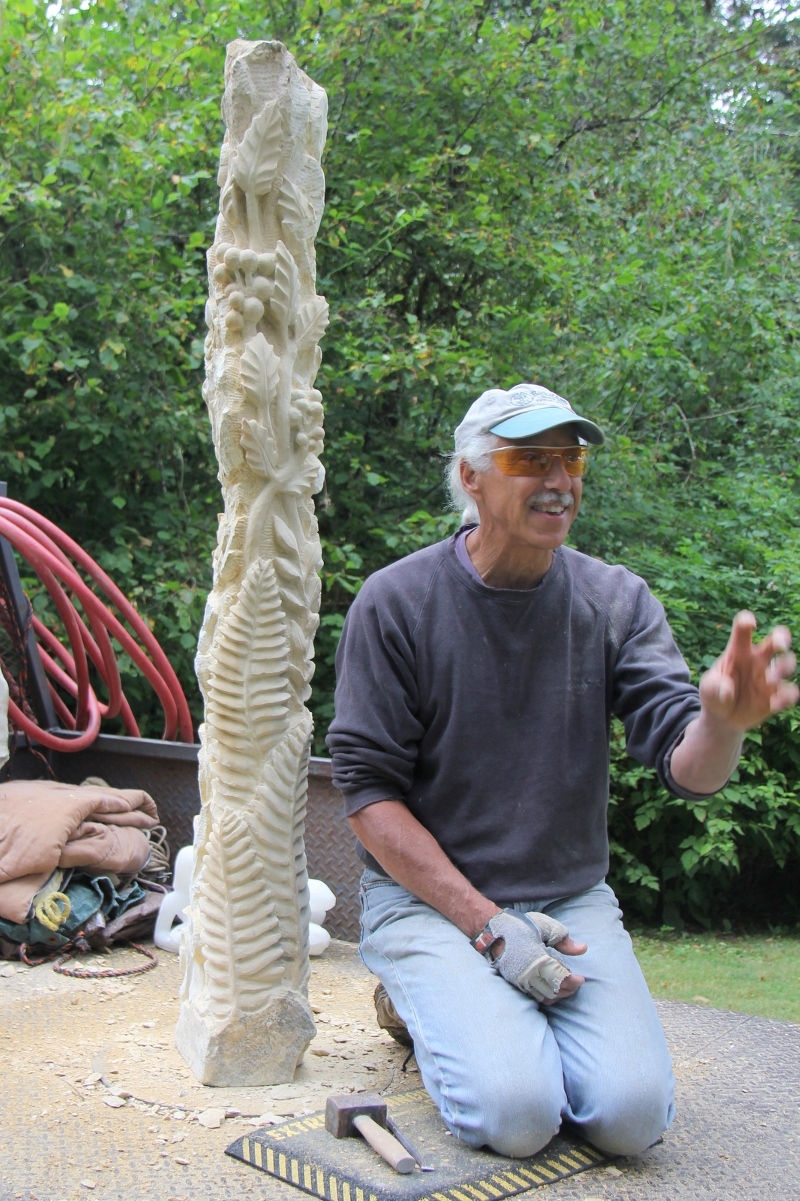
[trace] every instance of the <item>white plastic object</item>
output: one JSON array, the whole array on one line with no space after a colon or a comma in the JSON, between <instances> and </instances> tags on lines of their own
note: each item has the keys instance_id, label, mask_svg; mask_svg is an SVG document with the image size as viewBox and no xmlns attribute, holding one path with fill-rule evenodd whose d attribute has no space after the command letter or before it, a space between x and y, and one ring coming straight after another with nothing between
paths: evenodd
<instances>
[{"instance_id":1,"label":"white plastic object","mask_svg":"<svg viewBox=\"0 0 800 1201\"><path fill-rule=\"evenodd\" d=\"M190 903L190 886L194 860L194 846L185 846L177 853L173 875L173 891L165 895L160 907L154 931L154 942L160 949L175 953L179 951L182 932L186 919L183 911ZM173 928L173 922L177 917L180 924Z\"/></svg>"},{"instance_id":2,"label":"white plastic object","mask_svg":"<svg viewBox=\"0 0 800 1201\"><path fill-rule=\"evenodd\" d=\"M309 926L309 955L314 957L322 955L329 945L331 941L331 936L323 927L316 923L310 921Z\"/></svg>"},{"instance_id":3,"label":"white plastic object","mask_svg":"<svg viewBox=\"0 0 800 1201\"><path fill-rule=\"evenodd\" d=\"M310 897L310 921L320 927L324 922L326 913L336 905L336 896L324 882L312 878L308 882Z\"/></svg>"}]
</instances>

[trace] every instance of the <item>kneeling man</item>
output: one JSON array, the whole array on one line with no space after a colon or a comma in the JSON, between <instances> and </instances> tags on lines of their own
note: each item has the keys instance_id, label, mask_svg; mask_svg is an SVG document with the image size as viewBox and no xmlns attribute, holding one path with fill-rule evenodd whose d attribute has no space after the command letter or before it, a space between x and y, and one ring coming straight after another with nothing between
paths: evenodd
<instances>
[{"instance_id":1,"label":"kneeling man","mask_svg":"<svg viewBox=\"0 0 800 1201\"><path fill-rule=\"evenodd\" d=\"M753 646L753 614L738 613L726 651L694 688L660 605L641 578L563 546L580 505L589 445L603 443L602 430L545 387L523 384L486 392L472 405L456 432L450 490L466 507L464 525L454 536L373 574L349 610L337 658L336 715L328 738L335 784L341 789L366 869L362 882L362 960L381 981L411 1036L423 1082L452 1133L474 1147L486 1145L507 1156L529 1156L544 1146L568 1118L598 1149L634 1155L654 1143L672 1120L674 1083L665 1037L606 877L610 717L623 719L630 755L656 769L663 784L679 797L705 797L723 788L738 761L743 732L797 701L789 634L782 626Z\"/></svg>"}]
</instances>

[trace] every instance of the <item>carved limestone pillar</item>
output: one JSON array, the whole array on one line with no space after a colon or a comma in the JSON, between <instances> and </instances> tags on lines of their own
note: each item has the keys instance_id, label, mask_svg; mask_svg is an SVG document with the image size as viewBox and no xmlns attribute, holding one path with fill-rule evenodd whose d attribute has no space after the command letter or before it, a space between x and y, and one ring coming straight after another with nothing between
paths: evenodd
<instances>
[{"instance_id":1,"label":"carved limestone pillar","mask_svg":"<svg viewBox=\"0 0 800 1201\"><path fill-rule=\"evenodd\" d=\"M226 129L219 162L220 212L209 260L205 397L210 415L224 501L214 559L214 581L201 631L196 667L206 706L200 760L201 815L198 822L191 908L191 936L183 948L184 977L175 1043L200 1081L215 1085L266 1085L289 1081L315 1030L308 1002L308 892L303 837L311 716L305 705L310 693L314 633L318 624L320 548L312 497L321 485L322 403L314 384L329 309L316 291L314 239L324 207L324 180L320 160L326 133L326 93L303 73L282 43L237 41L228 46L222 108Z\"/></svg>"}]
</instances>

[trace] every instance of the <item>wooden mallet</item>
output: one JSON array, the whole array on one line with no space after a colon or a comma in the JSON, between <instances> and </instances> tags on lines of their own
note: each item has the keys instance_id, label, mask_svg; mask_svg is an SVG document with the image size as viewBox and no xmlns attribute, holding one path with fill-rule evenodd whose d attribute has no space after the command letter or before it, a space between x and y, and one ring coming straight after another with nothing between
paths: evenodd
<instances>
[{"instance_id":1,"label":"wooden mallet","mask_svg":"<svg viewBox=\"0 0 800 1201\"><path fill-rule=\"evenodd\" d=\"M398 1173L407 1174L413 1171L415 1161L413 1157L385 1127L387 1118L387 1105L378 1095L368 1094L354 1095L329 1096L326 1103L325 1122L326 1130L338 1139L360 1134L381 1157Z\"/></svg>"}]
</instances>

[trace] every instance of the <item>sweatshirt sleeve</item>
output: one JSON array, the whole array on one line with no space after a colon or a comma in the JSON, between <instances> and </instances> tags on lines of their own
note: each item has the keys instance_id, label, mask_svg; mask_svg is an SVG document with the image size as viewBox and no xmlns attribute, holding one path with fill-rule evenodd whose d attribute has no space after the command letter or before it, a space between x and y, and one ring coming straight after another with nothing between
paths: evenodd
<instances>
[{"instance_id":1,"label":"sweatshirt sleeve","mask_svg":"<svg viewBox=\"0 0 800 1201\"><path fill-rule=\"evenodd\" d=\"M369 579L348 611L336 657L335 717L327 735L327 745L332 757L332 783L343 792L347 815L381 800L404 798L412 783L419 742L424 732L419 717L419 702L414 666L414 647L403 606L393 605L389 596Z\"/></svg>"},{"instance_id":2,"label":"sweatshirt sleeve","mask_svg":"<svg viewBox=\"0 0 800 1201\"><path fill-rule=\"evenodd\" d=\"M634 599L632 618L617 651L613 682L612 712L624 722L628 753L647 766L654 766L663 785L676 795L693 800L696 794L688 793L676 784L670 770L671 756L687 725L700 711L699 692L691 682L689 670L675 642L662 606L643 581L637 580L638 588Z\"/></svg>"}]
</instances>

